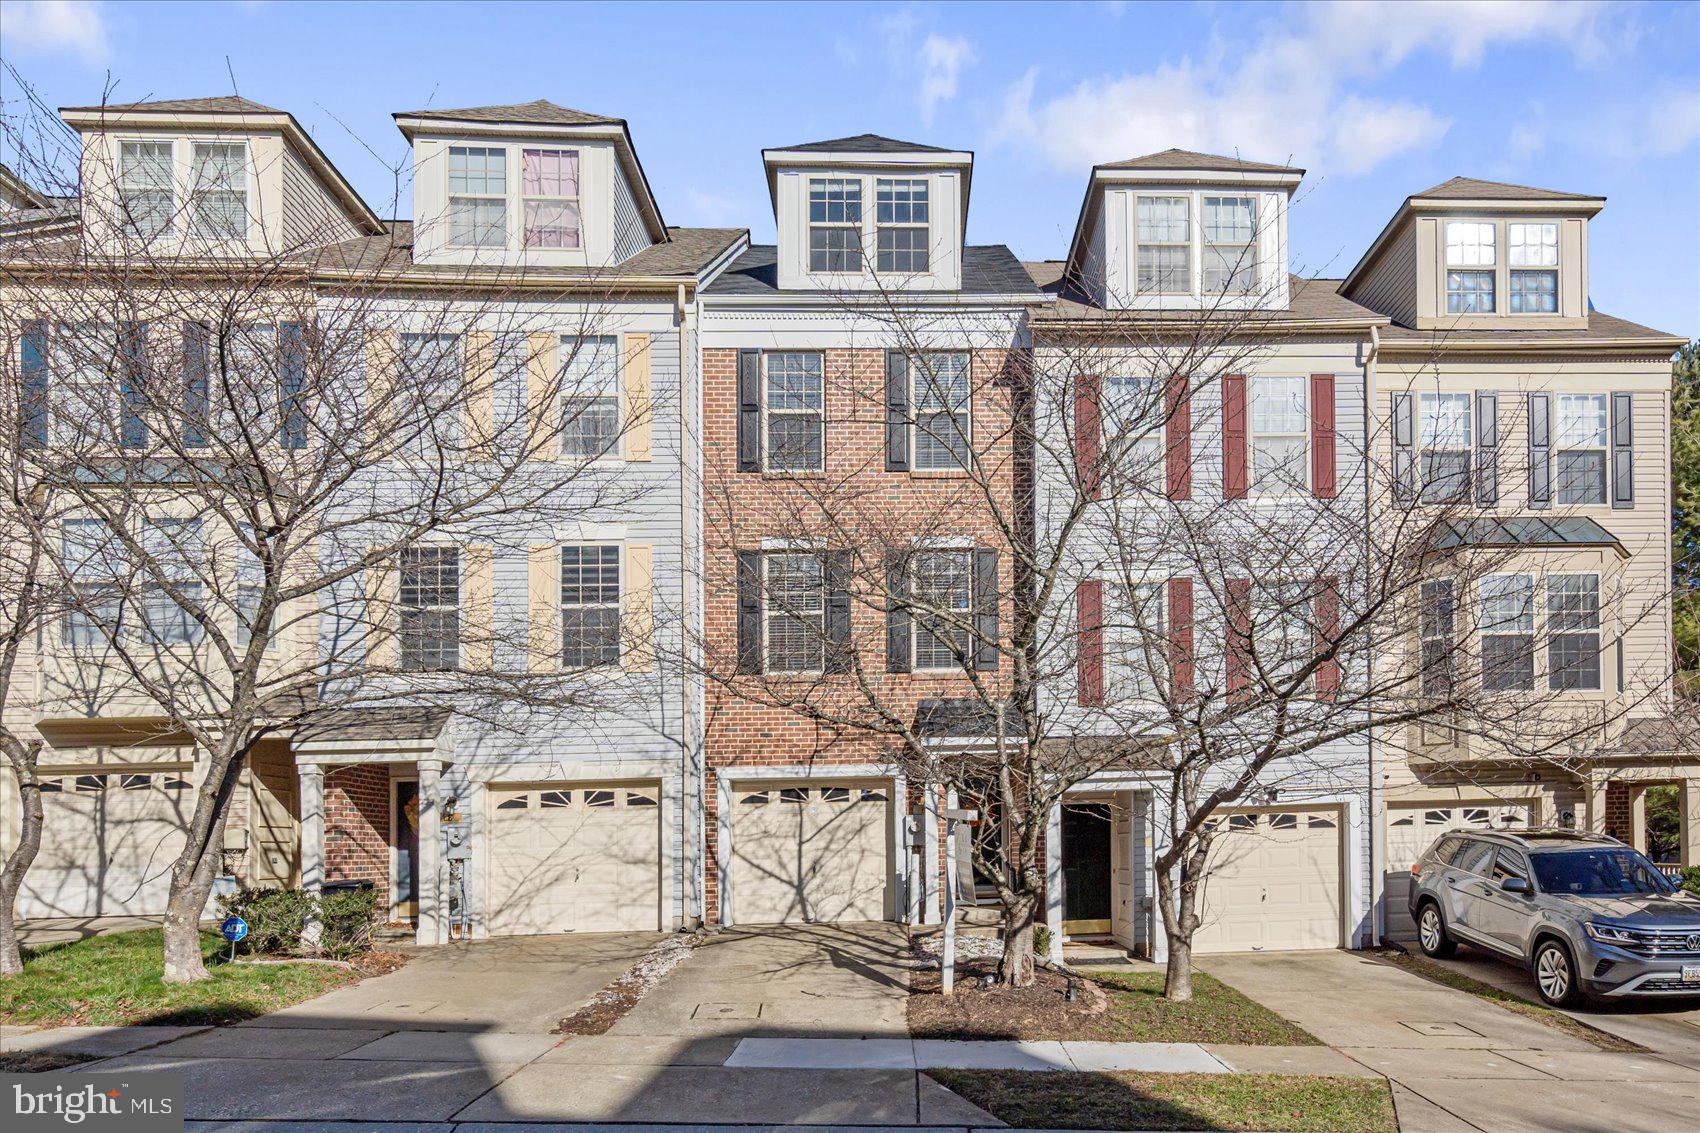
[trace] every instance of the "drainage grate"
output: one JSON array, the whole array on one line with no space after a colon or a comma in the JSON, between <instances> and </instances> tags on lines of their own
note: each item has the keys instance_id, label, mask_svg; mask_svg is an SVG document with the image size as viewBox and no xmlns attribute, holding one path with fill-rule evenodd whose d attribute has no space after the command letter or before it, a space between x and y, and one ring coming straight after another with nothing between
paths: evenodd
<instances>
[{"instance_id":1,"label":"drainage grate","mask_svg":"<svg viewBox=\"0 0 1700 1133\"><path fill-rule=\"evenodd\" d=\"M739 1003L703 1003L697 1005L692 1014L693 1019L753 1020L760 1018L761 1004Z\"/></svg>"},{"instance_id":2,"label":"drainage grate","mask_svg":"<svg viewBox=\"0 0 1700 1133\"><path fill-rule=\"evenodd\" d=\"M1447 1021L1437 1022L1421 1022L1401 1021L1402 1025L1422 1035L1433 1037L1482 1037L1480 1033L1460 1023Z\"/></svg>"}]
</instances>

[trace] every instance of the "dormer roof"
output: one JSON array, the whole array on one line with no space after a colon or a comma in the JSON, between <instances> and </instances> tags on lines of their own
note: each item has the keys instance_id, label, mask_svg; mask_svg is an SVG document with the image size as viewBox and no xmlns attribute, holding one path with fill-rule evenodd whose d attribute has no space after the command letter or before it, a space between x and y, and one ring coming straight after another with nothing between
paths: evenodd
<instances>
[{"instance_id":1,"label":"dormer roof","mask_svg":"<svg viewBox=\"0 0 1700 1133\"><path fill-rule=\"evenodd\" d=\"M1306 170L1296 167L1247 161L1241 158L1209 154L1176 148L1172 148L1159 152L1095 166L1095 169L1109 170L1200 171L1215 171L1245 173L1303 174Z\"/></svg>"},{"instance_id":2,"label":"dormer roof","mask_svg":"<svg viewBox=\"0 0 1700 1133\"><path fill-rule=\"evenodd\" d=\"M4 163L0 161L0 189L22 202L19 208L42 209L50 207L52 203L49 198L27 182Z\"/></svg>"},{"instance_id":3,"label":"dormer roof","mask_svg":"<svg viewBox=\"0 0 1700 1133\"><path fill-rule=\"evenodd\" d=\"M562 125L575 126L598 125L625 125L625 121L558 105L545 99L537 99L525 103L484 106L456 109L431 109L396 113L396 120L409 119L538 125Z\"/></svg>"},{"instance_id":4,"label":"dormer roof","mask_svg":"<svg viewBox=\"0 0 1700 1133\"><path fill-rule=\"evenodd\" d=\"M772 202L777 218L777 167L787 165L861 168L960 169L962 180L960 227L965 230L974 156L974 152L893 139L873 133L788 146L764 148L762 152Z\"/></svg>"},{"instance_id":5,"label":"dormer roof","mask_svg":"<svg viewBox=\"0 0 1700 1133\"><path fill-rule=\"evenodd\" d=\"M765 152L844 152L867 153L954 153L946 148L893 139L875 134L861 134L847 137L774 148Z\"/></svg>"},{"instance_id":6,"label":"dormer roof","mask_svg":"<svg viewBox=\"0 0 1700 1133\"><path fill-rule=\"evenodd\" d=\"M238 96L231 95L198 98L152 100L124 103L112 103L90 106L61 108L61 113L118 112L144 111L162 113L218 114L282 114L286 112Z\"/></svg>"},{"instance_id":7,"label":"dormer roof","mask_svg":"<svg viewBox=\"0 0 1700 1133\"><path fill-rule=\"evenodd\" d=\"M1456 176L1425 191L1411 195L1410 200L1485 200L1548 201L1604 201L1604 197L1566 192L1522 185Z\"/></svg>"}]
</instances>

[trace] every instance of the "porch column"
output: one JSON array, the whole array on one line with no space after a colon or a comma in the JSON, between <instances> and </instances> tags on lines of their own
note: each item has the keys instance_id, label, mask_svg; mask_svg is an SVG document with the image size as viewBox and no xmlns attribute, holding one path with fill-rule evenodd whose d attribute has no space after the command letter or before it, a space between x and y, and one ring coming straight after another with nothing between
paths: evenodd
<instances>
[{"instance_id":1,"label":"porch column","mask_svg":"<svg viewBox=\"0 0 1700 1133\"><path fill-rule=\"evenodd\" d=\"M298 764L298 797L300 816L300 869L301 885L304 890L315 893L320 890L324 881L324 768L317 764Z\"/></svg>"},{"instance_id":2,"label":"porch column","mask_svg":"<svg viewBox=\"0 0 1700 1133\"><path fill-rule=\"evenodd\" d=\"M1606 781L1589 778L1582 783L1585 799L1585 815L1580 828L1592 833L1604 834L1606 827L1606 810L1608 787Z\"/></svg>"},{"instance_id":3,"label":"porch column","mask_svg":"<svg viewBox=\"0 0 1700 1133\"><path fill-rule=\"evenodd\" d=\"M1684 866L1693 867L1700 866L1700 778L1690 777L1681 781L1680 816L1680 841L1681 861Z\"/></svg>"},{"instance_id":4,"label":"porch column","mask_svg":"<svg viewBox=\"0 0 1700 1133\"><path fill-rule=\"evenodd\" d=\"M416 942L421 946L440 944L447 919L442 915L441 842L440 819L441 812L440 783L441 760L422 757L417 763L419 784L418 831L419 882Z\"/></svg>"},{"instance_id":5,"label":"porch column","mask_svg":"<svg viewBox=\"0 0 1700 1133\"><path fill-rule=\"evenodd\" d=\"M1168 957L1168 944L1158 896L1156 858L1167 849L1163 836L1168 820L1165 802L1157 791L1153 789L1147 799L1147 854L1144 865L1146 890L1149 902L1147 913L1148 953L1151 961L1158 964L1166 964Z\"/></svg>"},{"instance_id":6,"label":"porch column","mask_svg":"<svg viewBox=\"0 0 1700 1133\"><path fill-rule=\"evenodd\" d=\"M1063 888L1062 813L1061 804L1051 806L1047 816L1045 844L1045 904L1046 922L1050 937L1050 960L1060 964L1063 960Z\"/></svg>"},{"instance_id":7,"label":"porch column","mask_svg":"<svg viewBox=\"0 0 1700 1133\"><path fill-rule=\"evenodd\" d=\"M926 783L923 790L923 819L924 847L922 857L924 877L920 888L923 904L923 923L929 925L941 924L939 851L940 827L938 784Z\"/></svg>"},{"instance_id":8,"label":"porch column","mask_svg":"<svg viewBox=\"0 0 1700 1133\"><path fill-rule=\"evenodd\" d=\"M1646 785L1629 784L1629 819L1628 842L1631 847L1641 853L1646 853L1648 848L1646 813Z\"/></svg>"}]
</instances>

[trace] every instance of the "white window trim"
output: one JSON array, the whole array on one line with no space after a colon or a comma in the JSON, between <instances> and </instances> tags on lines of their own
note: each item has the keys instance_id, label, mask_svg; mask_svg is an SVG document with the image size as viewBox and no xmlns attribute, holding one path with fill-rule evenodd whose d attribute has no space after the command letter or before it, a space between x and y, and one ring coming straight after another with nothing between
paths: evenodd
<instances>
[{"instance_id":1,"label":"white window trim","mask_svg":"<svg viewBox=\"0 0 1700 1133\"><path fill-rule=\"evenodd\" d=\"M1168 675L1144 670L1146 641L1141 638L1141 630L1128 626L1129 641L1119 642L1115 630L1105 629L1103 644L1105 700L1113 704L1160 704L1164 698ZM1157 629L1159 642L1155 652L1159 661L1166 660L1170 628L1167 579L1133 582L1132 590L1147 589L1153 593L1160 625ZM1105 621L1114 622L1108 615L1109 609L1128 610L1131 618L1135 609L1134 597L1121 580L1110 580L1104 586ZM1131 657L1130 662L1118 660L1125 655Z\"/></svg>"},{"instance_id":2,"label":"white window trim","mask_svg":"<svg viewBox=\"0 0 1700 1133\"><path fill-rule=\"evenodd\" d=\"M1197 229L1199 244L1199 260L1197 268L1197 278L1200 297L1208 299L1241 299L1258 296L1262 293L1264 268L1260 245L1263 233L1263 202L1260 194L1254 191L1238 191L1214 188L1198 193ZM1244 245L1218 242L1208 239L1205 220L1205 201L1213 198L1219 200L1249 200L1252 206L1251 233L1248 243ZM1207 271L1204 261L1206 253L1213 248L1249 248L1252 260L1249 266L1250 285L1242 289L1210 289L1205 282Z\"/></svg>"},{"instance_id":3,"label":"white window trim","mask_svg":"<svg viewBox=\"0 0 1700 1133\"><path fill-rule=\"evenodd\" d=\"M195 193L194 151L196 144L238 145L242 148L241 166L244 222L242 235L229 238L223 242L229 244L246 244L251 240L255 220L252 205L255 195L253 182L252 151L248 138L200 138L188 137L185 184L183 197L188 227L192 229L194 223ZM196 235L192 231L188 234L195 239L206 239Z\"/></svg>"},{"instance_id":4,"label":"white window trim","mask_svg":"<svg viewBox=\"0 0 1700 1133\"><path fill-rule=\"evenodd\" d=\"M1537 692L1568 694L1605 694L1607 690L1606 657L1606 597L1604 576L1599 570L1554 570L1540 575L1537 603L1538 607L1537 622L1542 631L1537 643L1540 656L1537 661ZM1592 578L1594 585L1597 625L1591 630L1573 630L1561 631L1571 635L1592 634L1596 640L1596 661L1599 679L1597 686L1560 689L1553 686L1554 672L1549 661L1553 633L1548 624L1550 617L1549 580L1563 577Z\"/></svg>"},{"instance_id":5,"label":"white window trim","mask_svg":"<svg viewBox=\"0 0 1700 1133\"><path fill-rule=\"evenodd\" d=\"M926 615L919 607L919 579L920 557L924 555L952 555L966 561L967 604L962 615L971 623L974 615L974 553L977 547L971 539L962 541L951 539L916 543L916 554L911 559L909 567L909 593L916 606L911 608L910 657L910 672L936 674L961 672L972 666L972 655L965 664L954 661L940 665L921 665L920 660L920 635L924 631L920 623ZM971 654L974 643L970 633L969 649Z\"/></svg>"},{"instance_id":6,"label":"white window trim","mask_svg":"<svg viewBox=\"0 0 1700 1133\"><path fill-rule=\"evenodd\" d=\"M827 453L826 406L827 383L826 376L826 351L822 349L806 349L763 350L761 354L760 412L759 417L761 469L764 474L803 476L817 476L824 473ZM776 410L780 416L818 416L821 423L821 459L818 466L811 468L782 468L773 466L769 443L769 359L774 356L787 354L818 355L821 361L821 408L817 410Z\"/></svg>"},{"instance_id":7,"label":"white window trim","mask_svg":"<svg viewBox=\"0 0 1700 1133\"><path fill-rule=\"evenodd\" d=\"M1416 397L1415 454L1419 496L1427 490L1427 481L1424 475L1424 457L1427 452L1450 453L1463 453L1466 461L1464 486L1457 500L1421 500L1430 503L1464 502L1469 499L1471 489L1475 482L1475 458L1478 442L1475 414L1476 397L1472 392L1440 390L1417 393ZM1437 405L1442 399L1462 399L1465 404L1464 421L1467 440L1463 449L1428 444L1428 429L1434 418L1425 407L1431 403Z\"/></svg>"},{"instance_id":8,"label":"white window trim","mask_svg":"<svg viewBox=\"0 0 1700 1133\"><path fill-rule=\"evenodd\" d=\"M929 274L933 271L933 252L931 234L933 210L933 180L923 173L904 175L893 173L873 177L874 199L873 270L877 273L906 275ZM910 222L904 223L894 222L882 224L878 221L878 193L882 182L894 183L901 182L919 183L922 187L928 220L920 223ZM921 231L924 235L924 249L927 259L927 266L923 269L882 269L878 267L879 249L879 233L886 229L893 230Z\"/></svg>"},{"instance_id":9,"label":"white window trim","mask_svg":"<svg viewBox=\"0 0 1700 1133\"><path fill-rule=\"evenodd\" d=\"M468 557L464 544L447 539L426 539L398 551L394 558L394 578L395 592L393 600L396 621L399 623L402 609L421 609L434 610L444 608L439 606L415 607L404 607L402 600L403 558L408 550L454 550L457 583L454 609L457 615L457 628L454 663L449 669L404 669L401 664L402 647L399 624L393 627L396 637L396 670L417 674L451 671L464 663L465 618L468 614L467 575Z\"/></svg>"},{"instance_id":10,"label":"white window trim","mask_svg":"<svg viewBox=\"0 0 1700 1133\"><path fill-rule=\"evenodd\" d=\"M115 202L118 207L115 227L129 235L151 240L179 237L182 232L182 204L185 199L184 147L179 144L184 138L177 136L140 135L136 136L115 137L113 156ZM162 143L170 146L170 190L172 194L165 225L158 233L142 234L129 227L129 217L124 206L124 146L128 143Z\"/></svg>"},{"instance_id":11,"label":"white window trim","mask_svg":"<svg viewBox=\"0 0 1700 1133\"><path fill-rule=\"evenodd\" d=\"M850 173L823 171L806 173L803 178L802 218L804 237L802 251L806 273L813 276L850 279L861 279L873 275L873 264L877 256L877 238L872 218L875 210L870 207L870 178ZM811 217L813 186L817 182L841 181L858 185L860 218L855 227L860 245L861 267L854 269L818 269L813 266L812 233L817 228L835 230L852 228L848 222L814 222Z\"/></svg>"},{"instance_id":12,"label":"white window trim","mask_svg":"<svg viewBox=\"0 0 1700 1133\"><path fill-rule=\"evenodd\" d=\"M1552 395L1551 448L1552 472L1551 495L1555 507L1610 509L1612 468L1611 463L1611 397L1610 393L1582 390L1556 392ZM1559 498L1558 461L1563 453L1599 452L1603 459L1602 493L1597 502L1581 503L1560 503ZM1563 397L1586 397L1599 399L1604 407L1604 443L1575 447L1561 447L1559 433L1561 416L1560 407Z\"/></svg>"},{"instance_id":13,"label":"white window trim","mask_svg":"<svg viewBox=\"0 0 1700 1133\"><path fill-rule=\"evenodd\" d=\"M568 359L568 341L608 337L613 343L614 365L612 380L616 412L617 435L614 444L599 456L586 462L586 467L624 467L627 417L629 410L625 386L624 352L622 338L617 334L556 334L555 339L557 381L561 387L556 394L558 427L564 428L567 396L565 367ZM564 458L564 435L556 437L556 453ZM530 251L573 251L577 249L526 249Z\"/></svg>"},{"instance_id":14,"label":"white window trim","mask_svg":"<svg viewBox=\"0 0 1700 1133\"><path fill-rule=\"evenodd\" d=\"M1515 576L1529 578L1531 582L1532 685L1528 688L1482 690L1489 695L1546 695L1554 693L1587 697L1609 696L1606 663L1608 604L1605 573L1596 569L1555 569L1551 570L1510 570L1484 576L1476 585L1475 626L1475 644L1478 652L1476 669L1479 680L1484 672L1483 638L1490 636L1515 636L1511 634L1490 635L1480 623L1482 586L1490 579ZM1569 576L1593 578L1596 587L1599 625L1597 629L1565 632L1595 634L1598 641L1599 685L1592 688L1555 689L1552 685L1553 674L1549 661L1552 632L1549 627L1548 594L1548 579Z\"/></svg>"},{"instance_id":15,"label":"white window trim","mask_svg":"<svg viewBox=\"0 0 1700 1133\"><path fill-rule=\"evenodd\" d=\"M570 670L582 678L594 675L620 675L625 669L627 645L625 629L629 599L627 546L625 540L581 538L561 539L555 547L557 582L555 604L558 627L554 662L557 669L565 671L565 612L569 609L607 608L607 603L580 603L569 606L564 600L564 565L562 552L568 547L595 548L616 547L617 553L618 599L613 605L616 612L616 655L614 661Z\"/></svg>"},{"instance_id":16,"label":"white window trim","mask_svg":"<svg viewBox=\"0 0 1700 1133\"><path fill-rule=\"evenodd\" d=\"M1132 289L1133 295L1172 299L1198 296L1201 286L1201 275L1198 244L1201 240L1201 223L1198 210L1200 194L1185 192L1149 192L1133 191L1132 195L1132 211L1129 239L1133 251L1131 267ZM1140 287L1139 251L1146 246L1157 248L1186 247L1188 259L1185 289L1174 291L1156 289L1147 291ZM1187 239L1183 242L1144 242L1139 237L1139 203L1141 199L1185 201L1187 211Z\"/></svg>"},{"instance_id":17,"label":"white window trim","mask_svg":"<svg viewBox=\"0 0 1700 1133\"><path fill-rule=\"evenodd\" d=\"M909 403L912 426L909 430L909 464L912 474L949 476L967 474L972 468L975 433L975 394L973 370L974 356L972 350L935 350L920 352L909 357L907 364L909 380ZM963 464L933 468L920 468L918 457L921 431L918 389L927 376L920 368L918 357L928 355L962 355L966 357L967 398L962 407L968 418L968 426L962 437L967 448L966 459ZM948 411L930 409L929 414L942 415Z\"/></svg>"}]
</instances>

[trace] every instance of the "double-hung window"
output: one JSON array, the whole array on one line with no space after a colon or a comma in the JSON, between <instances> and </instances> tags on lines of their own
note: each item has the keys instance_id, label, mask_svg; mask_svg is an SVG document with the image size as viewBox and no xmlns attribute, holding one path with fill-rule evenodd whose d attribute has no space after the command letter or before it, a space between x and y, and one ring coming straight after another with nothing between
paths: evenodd
<instances>
[{"instance_id":1,"label":"double-hung window","mask_svg":"<svg viewBox=\"0 0 1700 1133\"><path fill-rule=\"evenodd\" d=\"M1139 196L1136 202L1137 224L1137 289L1139 294L1184 295L1192 291L1190 201L1186 196Z\"/></svg>"},{"instance_id":2,"label":"double-hung window","mask_svg":"<svg viewBox=\"0 0 1700 1133\"><path fill-rule=\"evenodd\" d=\"M1421 587L1421 604L1419 612L1419 683L1421 696L1432 702L1442 702L1452 698L1454 687L1454 661L1456 622L1454 585L1451 579L1424 581Z\"/></svg>"},{"instance_id":3,"label":"double-hung window","mask_svg":"<svg viewBox=\"0 0 1700 1133\"><path fill-rule=\"evenodd\" d=\"M110 323L63 323L55 326L50 344L52 385L50 423L57 444L107 446L131 433L143 421L133 415L133 404L115 385L121 369L117 328Z\"/></svg>"},{"instance_id":4,"label":"double-hung window","mask_svg":"<svg viewBox=\"0 0 1700 1133\"><path fill-rule=\"evenodd\" d=\"M579 153L575 150L537 149L522 149L523 230L525 247L575 249L580 247L581 237L579 191Z\"/></svg>"},{"instance_id":5,"label":"double-hung window","mask_svg":"<svg viewBox=\"0 0 1700 1133\"><path fill-rule=\"evenodd\" d=\"M1473 450L1472 439L1472 396L1466 393L1425 394L1419 395L1422 498L1424 502L1457 502L1467 499Z\"/></svg>"},{"instance_id":6,"label":"double-hung window","mask_svg":"<svg viewBox=\"0 0 1700 1133\"><path fill-rule=\"evenodd\" d=\"M104 645L108 628L118 624L121 608L113 561L120 550L113 545L107 525L99 519L66 520L63 526L63 558L75 599L63 622L64 644L74 648Z\"/></svg>"},{"instance_id":7,"label":"double-hung window","mask_svg":"<svg viewBox=\"0 0 1700 1133\"><path fill-rule=\"evenodd\" d=\"M264 574L262 561L248 548L255 536L252 528L245 525L228 542L234 569L231 573L235 590L233 603L236 620L235 640L237 647L245 649L251 641L257 622L264 589Z\"/></svg>"},{"instance_id":8,"label":"double-hung window","mask_svg":"<svg viewBox=\"0 0 1700 1133\"><path fill-rule=\"evenodd\" d=\"M201 624L191 615L189 607L200 604L202 589L200 566L202 560L201 521L197 518L182 519L151 519L144 522L138 537L146 565L137 571L142 623L150 644L164 646L192 644L201 638Z\"/></svg>"},{"instance_id":9,"label":"double-hung window","mask_svg":"<svg viewBox=\"0 0 1700 1133\"><path fill-rule=\"evenodd\" d=\"M1557 424L1555 449L1557 502L1562 505L1603 505L1606 501L1606 472L1608 464L1608 402L1605 394L1557 394L1556 398Z\"/></svg>"},{"instance_id":10,"label":"double-hung window","mask_svg":"<svg viewBox=\"0 0 1700 1133\"><path fill-rule=\"evenodd\" d=\"M1445 227L1446 263L1446 309L1448 313L1492 313L1495 309L1495 269L1497 264L1495 223L1480 221L1447 221Z\"/></svg>"},{"instance_id":11,"label":"double-hung window","mask_svg":"<svg viewBox=\"0 0 1700 1133\"><path fill-rule=\"evenodd\" d=\"M840 178L818 177L809 181L809 267L812 272L859 272L863 270L862 224L862 182L860 178Z\"/></svg>"},{"instance_id":12,"label":"double-hung window","mask_svg":"<svg viewBox=\"0 0 1700 1133\"><path fill-rule=\"evenodd\" d=\"M962 352L931 352L913 355L910 366L915 410L914 467L918 470L948 470L966 468L971 430L970 355Z\"/></svg>"},{"instance_id":13,"label":"double-hung window","mask_svg":"<svg viewBox=\"0 0 1700 1133\"><path fill-rule=\"evenodd\" d=\"M118 197L129 231L144 238L157 236L171 229L175 210L174 171L174 144L170 141L137 141L121 141L119 156Z\"/></svg>"},{"instance_id":14,"label":"double-hung window","mask_svg":"<svg viewBox=\"0 0 1700 1133\"><path fill-rule=\"evenodd\" d=\"M915 630L913 667L918 670L959 669L968 657L969 634L967 626L971 616L972 588L972 552L964 550L921 552L914 557L914 579Z\"/></svg>"},{"instance_id":15,"label":"double-hung window","mask_svg":"<svg viewBox=\"0 0 1700 1133\"><path fill-rule=\"evenodd\" d=\"M617 336L569 336L562 339L561 348L565 356L563 368L563 393L562 454L568 457L589 460L617 454L621 431L618 391L620 361Z\"/></svg>"},{"instance_id":16,"label":"double-hung window","mask_svg":"<svg viewBox=\"0 0 1700 1133\"><path fill-rule=\"evenodd\" d=\"M1558 225L1554 222L1514 222L1507 225L1508 260L1510 271L1509 310L1513 313L1557 313L1558 253Z\"/></svg>"},{"instance_id":17,"label":"double-hung window","mask_svg":"<svg viewBox=\"0 0 1700 1133\"><path fill-rule=\"evenodd\" d=\"M1103 411L1102 434L1105 451L1101 458L1112 478L1119 476L1133 490L1157 490L1163 486L1165 447L1165 384L1161 379L1137 376L1112 376L1103 379L1100 394Z\"/></svg>"},{"instance_id":18,"label":"double-hung window","mask_svg":"<svg viewBox=\"0 0 1700 1133\"><path fill-rule=\"evenodd\" d=\"M200 239L219 242L246 240L248 229L246 147L242 142L193 142L191 146L190 221L191 235Z\"/></svg>"},{"instance_id":19,"label":"double-hung window","mask_svg":"<svg viewBox=\"0 0 1700 1133\"><path fill-rule=\"evenodd\" d=\"M1596 573L1546 575L1547 686L1552 690L1599 690L1601 686L1600 578Z\"/></svg>"},{"instance_id":20,"label":"double-hung window","mask_svg":"<svg viewBox=\"0 0 1700 1133\"><path fill-rule=\"evenodd\" d=\"M561 597L562 661L568 669L585 669L617 665L620 659L621 581L620 548L616 545L568 545L561 548Z\"/></svg>"},{"instance_id":21,"label":"double-hung window","mask_svg":"<svg viewBox=\"0 0 1700 1133\"><path fill-rule=\"evenodd\" d=\"M1480 583L1481 611L1480 619L1482 684L1487 691L1528 691L1534 688L1535 637L1534 580L1532 574L1489 574Z\"/></svg>"},{"instance_id":22,"label":"double-hung window","mask_svg":"<svg viewBox=\"0 0 1700 1133\"><path fill-rule=\"evenodd\" d=\"M399 336L398 379L395 394L399 412L392 413L405 447L415 456L433 458L444 446L451 451L460 443L464 380L459 335L434 333L404 333Z\"/></svg>"},{"instance_id":23,"label":"double-hung window","mask_svg":"<svg viewBox=\"0 0 1700 1133\"><path fill-rule=\"evenodd\" d=\"M1250 491L1253 496L1289 496L1302 494L1309 489L1307 378L1299 377L1255 377L1251 386Z\"/></svg>"},{"instance_id":24,"label":"double-hung window","mask_svg":"<svg viewBox=\"0 0 1700 1133\"><path fill-rule=\"evenodd\" d=\"M504 247L507 242L507 150L501 147L451 146L448 151L450 236L450 245L470 247Z\"/></svg>"},{"instance_id":25,"label":"double-hung window","mask_svg":"<svg viewBox=\"0 0 1700 1133\"><path fill-rule=\"evenodd\" d=\"M1103 612L1106 689L1107 699L1115 703L1156 699L1161 693L1168 669L1169 645L1166 618L1166 587L1160 583L1134 583L1131 587L1116 586L1107 597L1111 599Z\"/></svg>"},{"instance_id":26,"label":"double-hung window","mask_svg":"<svg viewBox=\"0 0 1700 1133\"><path fill-rule=\"evenodd\" d=\"M1206 295L1223 294L1243 294L1253 292L1257 285L1256 227L1257 223L1256 197L1247 196L1204 196L1202 200L1204 247L1204 291Z\"/></svg>"},{"instance_id":27,"label":"double-hung window","mask_svg":"<svg viewBox=\"0 0 1700 1133\"><path fill-rule=\"evenodd\" d=\"M764 616L766 643L766 669L771 672L819 672L824 666L825 598L822 556L812 553L769 553L762 558L766 575Z\"/></svg>"},{"instance_id":28,"label":"double-hung window","mask_svg":"<svg viewBox=\"0 0 1700 1133\"><path fill-rule=\"evenodd\" d=\"M823 434L824 396L823 355L817 352L771 352L763 355L765 375L765 416L766 468L782 471L817 471L823 468Z\"/></svg>"},{"instance_id":29,"label":"double-hung window","mask_svg":"<svg viewBox=\"0 0 1700 1133\"><path fill-rule=\"evenodd\" d=\"M460 616L460 557L458 548L428 546L403 549L400 555L398 617L400 670L414 672L452 670L459 664Z\"/></svg>"},{"instance_id":30,"label":"double-hung window","mask_svg":"<svg viewBox=\"0 0 1700 1133\"><path fill-rule=\"evenodd\" d=\"M881 179L876 180L876 267L881 272L921 273L929 270L929 213L928 182L925 178L905 179Z\"/></svg>"},{"instance_id":31,"label":"double-hung window","mask_svg":"<svg viewBox=\"0 0 1700 1133\"><path fill-rule=\"evenodd\" d=\"M1257 647L1264 670L1272 681L1283 681L1295 676L1309 664L1315 655L1317 646L1313 617L1314 587L1306 583L1287 581L1271 583L1264 588L1265 615L1254 629Z\"/></svg>"}]
</instances>

